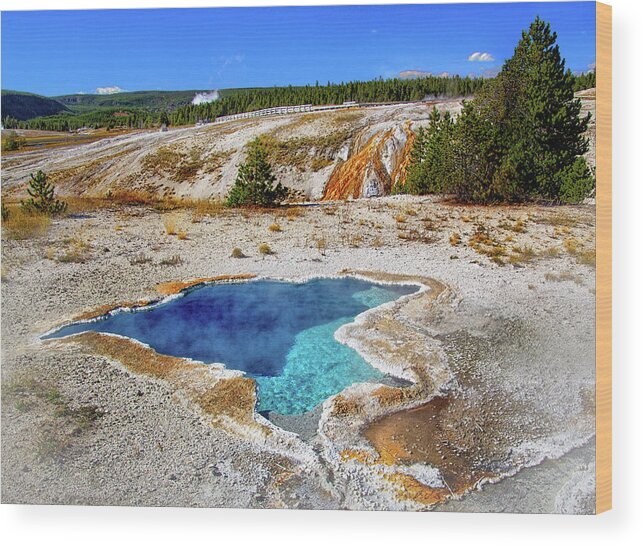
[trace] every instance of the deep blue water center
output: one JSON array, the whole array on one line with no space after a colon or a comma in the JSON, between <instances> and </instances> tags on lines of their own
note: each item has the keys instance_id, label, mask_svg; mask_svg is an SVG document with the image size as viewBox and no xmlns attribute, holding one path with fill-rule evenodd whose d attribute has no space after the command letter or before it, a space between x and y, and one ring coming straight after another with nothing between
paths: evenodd
<instances>
[{"instance_id":1,"label":"deep blue water center","mask_svg":"<svg viewBox=\"0 0 643 546\"><path fill-rule=\"evenodd\" d=\"M283 414L299 414L311 409L328 397L339 392L351 384L381 377L381 373L363 360L356 351L336 341L333 332L362 312L418 290L416 285L381 285L352 278L316 279L301 283L262 280L242 283L206 285L186 292L183 296L155 306L108 315L92 322L72 324L44 337L57 338L89 330L118 334L141 341L162 354L190 358L208 363L224 363L226 367L241 370L257 381L258 411L270 410Z\"/></svg>"}]
</instances>

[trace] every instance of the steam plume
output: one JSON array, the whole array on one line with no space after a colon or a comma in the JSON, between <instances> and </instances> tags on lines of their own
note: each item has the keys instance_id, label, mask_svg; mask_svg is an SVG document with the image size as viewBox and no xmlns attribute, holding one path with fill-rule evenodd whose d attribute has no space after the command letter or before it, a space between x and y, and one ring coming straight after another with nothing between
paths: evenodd
<instances>
[{"instance_id":1,"label":"steam plume","mask_svg":"<svg viewBox=\"0 0 643 546\"><path fill-rule=\"evenodd\" d=\"M216 101L219 97L219 94L217 90L212 90L214 91L203 93L197 93L193 98L191 103L195 105L207 103Z\"/></svg>"}]
</instances>

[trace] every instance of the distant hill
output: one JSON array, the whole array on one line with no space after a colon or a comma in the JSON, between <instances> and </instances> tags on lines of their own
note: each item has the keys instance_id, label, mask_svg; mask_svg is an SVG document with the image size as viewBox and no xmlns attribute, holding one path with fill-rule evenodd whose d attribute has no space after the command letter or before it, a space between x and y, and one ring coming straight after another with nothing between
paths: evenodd
<instances>
[{"instance_id":1,"label":"distant hill","mask_svg":"<svg viewBox=\"0 0 643 546\"><path fill-rule=\"evenodd\" d=\"M1 118L12 117L19 120L28 120L36 117L47 116L68 112L70 111L65 105L54 99L30 93L10 90L2 90L1 95Z\"/></svg>"},{"instance_id":2,"label":"distant hill","mask_svg":"<svg viewBox=\"0 0 643 546\"><path fill-rule=\"evenodd\" d=\"M209 90L186 90L182 91L145 91L123 92L111 94L74 94L51 97L75 112L84 112L101 108L141 108L153 111L170 111L182 106L189 105L197 93L207 93Z\"/></svg>"}]
</instances>

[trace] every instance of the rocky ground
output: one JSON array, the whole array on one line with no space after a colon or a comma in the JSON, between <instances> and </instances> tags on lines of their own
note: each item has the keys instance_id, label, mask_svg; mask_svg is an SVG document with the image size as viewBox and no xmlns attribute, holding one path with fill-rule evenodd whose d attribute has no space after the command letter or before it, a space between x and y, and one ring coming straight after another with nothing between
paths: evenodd
<instances>
[{"instance_id":1,"label":"rocky ground","mask_svg":"<svg viewBox=\"0 0 643 546\"><path fill-rule=\"evenodd\" d=\"M2 259L2 502L373 509L423 509L570 512L593 511L595 209L591 207L465 207L429 199L397 196L299 206L264 212L179 209L165 212L149 206L87 209L56 220L43 235L17 241L3 228ZM429 289L369 314L337 334L374 364L405 381L355 386L328 400L316 411L299 419L229 413L237 397L221 398L218 390L195 391L184 376L152 372L152 354L133 364L131 351L78 342L42 343L38 336L63 322L105 306L160 298L157 285L171 281L242 274L298 280L321 275L336 275L347 269L387 282L412 277ZM220 386L229 372L216 369L207 379ZM9 167L8 177L19 176L18 166ZM239 248L246 257L232 258L233 248ZM260 245L269 245L270 253L260 253ZM215 393L206 402L202 392Z\"/></svg>"}]
</instances>

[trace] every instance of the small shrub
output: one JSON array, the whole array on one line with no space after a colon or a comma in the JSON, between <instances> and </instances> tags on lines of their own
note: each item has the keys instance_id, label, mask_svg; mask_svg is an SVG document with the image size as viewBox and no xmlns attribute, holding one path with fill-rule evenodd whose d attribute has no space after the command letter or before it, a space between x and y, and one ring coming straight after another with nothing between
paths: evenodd
<instances>
[{"instance_id":1,"label":"small shrub","mask_svg":"<svg viewBox=\"0 0 643 546\"><path fill-rule=\"evenodd\" d=\"M281 226L277 223L272 223L268 228L269 231L272 232L281 232L282 230Z\"/></svg>"},{"instance_id":2,"label":"small shrub","mask_svg":"<svg viewBox=\"0 0 643 546\"><path fill-rule=\"evenodd\" d=\"M240 248L235 247L235 248L232 249L231 256L232 258L241 259L239 258L243 258L247 257L245 255Z\"/></svg>"},{"instance_id":3,"label":"small shrub","mask_svg":"<svg viewBox=\"0 0 643 546\"><path fill-rule=\"evenodd\" d=\"M177 234L178 239L181 240L185 240L188 238L188 234L187 231L183 230L179 230Z\"/></svg>"},{"instance_id":4,"label":"small shrub","mask_svg":"<svg viewBox=\"0 0 643 546\"><path fill-rule=\"evenodd\" d=\"M259 245L258 249L260 254L265 255L269 255L273 254L273 252L271 248L268 244L264 243L263 243Z\"/></svg>"},{"instance_id":5,"label":"small shrub","mask_svg":"<svg viewBox=\"0 0 643 546\"><path fill-rule=\"evenodd\" d=\"M18 136L15 131L7 131L6 134L3 134L2 143L2 151L16 151L21 147L25 145L25 139Z\"/></svg>"},{"instance_id":6,"label":"small shrub","mask_svg":"<svg viewBox=\"0 0 643 546\"><path fill-rule=\"evenodd\" d=\"M453 233L452 233L449 239L451 246L457 246L461 241L461 235L455 232Z\"/></svg>"}]
</instances>

